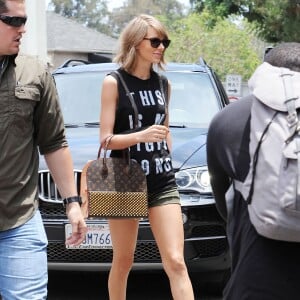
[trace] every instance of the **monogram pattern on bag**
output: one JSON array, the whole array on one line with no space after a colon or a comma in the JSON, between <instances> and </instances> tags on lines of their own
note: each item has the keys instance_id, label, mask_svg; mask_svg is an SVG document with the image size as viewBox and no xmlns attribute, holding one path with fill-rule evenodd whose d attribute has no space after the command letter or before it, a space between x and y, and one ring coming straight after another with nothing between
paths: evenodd
<instances>
[{"instance_id":1,"label":"monogram pattern on bag","mask_svg":"<svg viewBox=\"0 0 300 300\"><path fill-rule=\"evenodd\" d=\"M103 172L103 157L96 160L91 162L87 170L87 187L89 207L89 216L102 217L147 217L148 213L147 190L146 177L144 172L138 163L131 159L129 164L124 158L106 158L107 172Z\"/></svg>"}]
</instances>

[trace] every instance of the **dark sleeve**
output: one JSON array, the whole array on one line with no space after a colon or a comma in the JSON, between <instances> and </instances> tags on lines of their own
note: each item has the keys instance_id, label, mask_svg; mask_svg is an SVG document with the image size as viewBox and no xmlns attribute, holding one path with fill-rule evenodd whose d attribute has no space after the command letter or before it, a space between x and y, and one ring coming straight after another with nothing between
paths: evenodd
<instances>
[{"instance_id":1,"label":"dark sleeve","mask_svg":"<svg viewBox=\"0 0 300 300\"><path fill-rule=\"evenodd\" d=\"M215 199L217 208L221 216L226 220L227 214L226 204L225 199L225 194L230 185L230 179L227 174L223 166L222 161L222 157L220 157L220 150L223 146L221 141L222 139L222 132L220 124L223 112L219 112L212 121L209 128L207 140L207 157L208 169L210 174L210 178L213 192Z\"/></svg>"},{"instance_id":2,"label":"dark sleeve","mask_svg":"<svg viewBox=\"0 0 300 300\"><path fill-rule=\"evenodd\" d=\"M249 147L250 115L252 99L250 95L240 100L230 104L215 116L210 125L208 134L207 149L208 167L210 174L212 187L216 202L217 207L220 213L223 217L227 214L225 198L225 194L230 186L232 178L243 182L248 172L250 160L249 155Z\"/></svg>"}]
</instances>

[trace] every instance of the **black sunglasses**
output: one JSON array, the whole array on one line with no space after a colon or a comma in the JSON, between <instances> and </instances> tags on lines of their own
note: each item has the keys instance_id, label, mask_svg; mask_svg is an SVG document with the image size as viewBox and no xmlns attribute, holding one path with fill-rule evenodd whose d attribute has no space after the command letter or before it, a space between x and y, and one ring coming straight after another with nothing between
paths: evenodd
<instances>
[{"instance_id":1,"label":"black sunglasses","mask_svg":"<svg viewBox=\"0 0 300 300\"><path fill-rule=\"evenodd\" d=\"M164 48L168 48L168 47L170 44L171 40L167 39L160 40L159 38L144 38L144 40L149 40L151 44L151 45L153 48L157 48L161 45L159 44L163 44Z\"/></svg>"},{"instance_id":2,"label":"black sunglasses","mask_svg":"<svg viewBox=\"0 0 300 300\"><path fill-rule=\"evenodd\" d=\"M13 27L20 27L26 23L27 19L27 17L9 16L4 15L0 15L0 20L6 24Z\"/></svg>"}]
</instances>

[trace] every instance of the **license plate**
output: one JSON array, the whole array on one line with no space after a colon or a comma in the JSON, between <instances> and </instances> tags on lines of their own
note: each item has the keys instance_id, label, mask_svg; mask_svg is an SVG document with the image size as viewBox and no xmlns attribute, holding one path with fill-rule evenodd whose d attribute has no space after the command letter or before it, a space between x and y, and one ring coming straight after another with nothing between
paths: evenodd
<instances>
[{"instance_id":1,"label":"license plate","mask_svg":"<svg viewBox=\"0 0 300 300\"><path fill-rule=\"evenodd\" d=\"M86 248L91 249L108 249L112 248L112 244L110 234L109 228L108 224L87 224L88 231L87 231L85 239L80 245L76 246L71 246L67 245L65 246L69 249L82 249ZM65 233L66 239L70 236L72 232L72 228L71 224L66 224L65 227Z\"/></svg>"}]
</instances>

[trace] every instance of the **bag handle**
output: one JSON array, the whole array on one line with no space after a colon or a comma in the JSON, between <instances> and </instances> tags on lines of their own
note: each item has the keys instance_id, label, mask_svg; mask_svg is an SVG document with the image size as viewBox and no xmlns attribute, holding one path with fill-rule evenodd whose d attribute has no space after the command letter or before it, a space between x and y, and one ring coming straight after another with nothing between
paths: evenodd
<instances>
[{"instance_id":1,"label":"bag handle","mask_svg":"<svg viewBox=\"0 0 300 300\"><path fill-rule=\"evenodd\" d=\"M133 97L128 88L123 77L119 71L116 70L112 73L115 73L117 75L121 82L130 101L133 109L134 111L134 127L135 129L138 128L138 110L135 102Z\"/></svg>"},{"instance_id":2,"label":"bag handle","mask_svg":"<svg viewBox=\"0 0 300 300\"><path fill-rule=\"evenodd\" d=\"M164 100L165 104L165 114L167 118L168 112L168 94L169 93L165 92L165 90L163 86L162 77L161 75L157 73L159 78L159 81L160 89L165 101ZM160 123L159 125L161 125Z\"/></svg>"},{"instance_id":3,"label":"bag handle","mask_svg":"<svg viewBox=\"0 0 300 300\"><path fill-rule=\"evenodd\" d=\"M128 88L126 83L123 77L119 71L116 70L112 73L115 73L120 80L130 101L133 109L134 111L134 129L138 128L138 110L136 104L132 95ZM167 117L168 111L168 95L166 94L163 86L162 77L159 73L157 73L159 80L160 89L161 93L165 100L165 114Z\"/></svg>"},{"instance_id":4,"label":"bag handle","mask_svg":"<svg viewBox=\"0 0 300 300\"><path fill-rule=\"evenodd\" d=\"M111 140L114 135L112 134L108 136L100 146L98 152L97 159L101 158L100 157L102 148L104 148L104 157L106 157L107 149L109 144ZM103 145L104 143L104 147L102 147Z\"/></svg>"},{"instance_id":5,"label":"bag handle","mask_svg":"<svg viewBox=\"0 0 300 300\"><path fill-rule=\"evenodd\" d=\"M101 149L102 151L102 145L104 144L104 154L102 159L103 165L101 172L102 170L102 175L105 176L108 174L107 161L107 149L110 142L114 135L112 134L110 134L100 146L98 152L97 159L100 159ZM129 151L125 151L124 149L123 153L123 156L125 161L127 164L128 168L127 172L129 172L131 163Z\"/></svg>"},{"instance_id":6,"label":"bag handle","mask_svg":"<svg viewBox=\"0 0 300 300\"><path fill-rule=\"evenodd\" d=\"M138 110L132 95L129 90L121 73L116 70L111 73L115 73L120 80L125 90L126 94L129 98L133 109L134 111L134 127L135 129L138 128ZM106 155L108 146L113 136L113 134L109 136L108 136L103 143L100 144L97 157L99 159L101 154L102 146L102 144L104 144L104 151L103 164L107 170L106 161ZM127 155L128 165L130 161L129 151L123 151L123 153L126 160L126 152L128 153Z\"/></svg>"}]
</instances>

